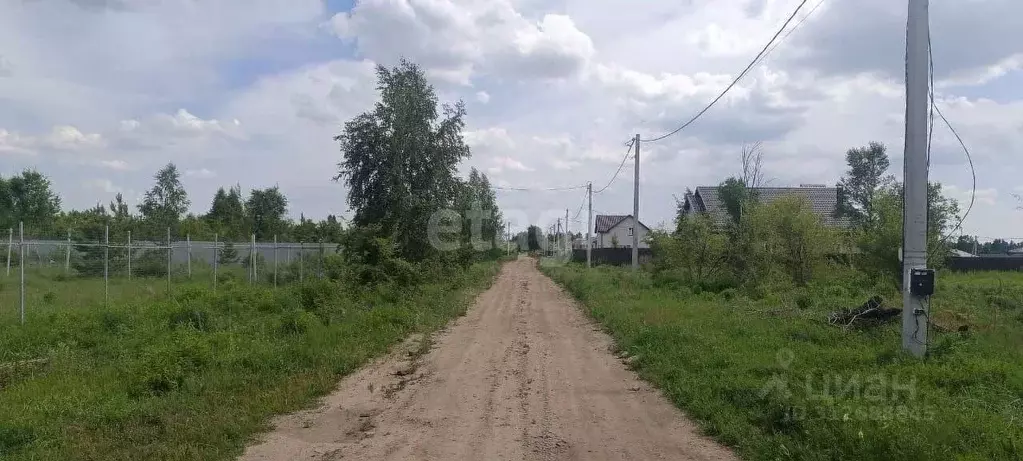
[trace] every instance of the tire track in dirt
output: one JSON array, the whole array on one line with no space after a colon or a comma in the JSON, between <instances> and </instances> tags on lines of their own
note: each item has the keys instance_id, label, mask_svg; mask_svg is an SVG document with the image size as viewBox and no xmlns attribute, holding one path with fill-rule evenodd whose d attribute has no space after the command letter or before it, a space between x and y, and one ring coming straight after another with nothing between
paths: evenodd
<instances>
[{"instance_id":1,"label":"tire track in dirt","mask_svg":"<svg viewBox=\"0 0 1023 461\"><path fill-rule=\"evenodd\" d=\"M348 376L317 408L276 418L275 429L245 451L242 461L271 460L556 460L735 459L730 451L706 438L656 391L641 381L610 353L610 339L591 324L565 293L535 268L533 260L523 259L506 264L494 285L478 298L473 309L434 337L431 351L417 355L423 338L411 338L381 359Z\"/></svg>"}]
</instances>

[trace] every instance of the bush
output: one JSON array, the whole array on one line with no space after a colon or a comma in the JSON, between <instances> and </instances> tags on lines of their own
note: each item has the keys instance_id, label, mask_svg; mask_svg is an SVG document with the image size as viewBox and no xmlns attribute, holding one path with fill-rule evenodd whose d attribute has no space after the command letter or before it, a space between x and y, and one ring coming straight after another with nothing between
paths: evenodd
<instances>
[{"instance_id":1,"label":"bush","mask_svg":"<svg viewBox=\"0 0 1023 461\"><path fill-rule=\"evenodd\" d=\"M709 280L720 279L724 274L724 263L726 242L725 236L717 231L709 217L703 215L682 217L679 221L675 233L669 234L659 231L652 231L649 236L653 253L657 256L653 259L652 270L655 276L663 272L670 272L670 275L660 276L661 284L673 279L691 287Z\"/></svg>"},{"instance_id":2,"label":"bush","mask_svg":"<svg viewBox=\"0 0 1023 461\"><path fill-rule=\"evenodd\" d=\"M166 277L168 268L167 265L167 249L152 249L142 251L137 257L133 255L132 271L134 276L145 277Z\"/></svg>"}]
</instances>

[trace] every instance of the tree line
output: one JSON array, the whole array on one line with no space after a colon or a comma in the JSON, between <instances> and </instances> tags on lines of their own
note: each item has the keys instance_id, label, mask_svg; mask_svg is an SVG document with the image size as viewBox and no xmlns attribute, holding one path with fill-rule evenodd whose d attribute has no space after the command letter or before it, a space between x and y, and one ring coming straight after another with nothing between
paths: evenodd
<instances>
[{"instance_id":1,"label":"tree line","mask_svg":"<svg viewBox=\"0 0 1023 461\"><path fill-rule=\"evenodd\" d=\"M62 211L60 198L52 189L51 181L39 171L26 170L9 178L0 177L0 228L17 229L19 223L23 223L27 237L63 239L69 234L75 241L102 241L108 225L112 241L123 241L129 231L136 240L164 241L169 233L175 239L212 240L216 234L221 240L248 241L253 234L259 240L265 241L277 236L280 241L338 242L343 228L335 215L317 222L302 216L295 222L288 217L288 199L277 186L251 190L245 199L239 186L219 188L212 199L209 211L204 214L187 213L191 200L181 182L179 169L171 162L155 174L153 187L146 191L141 203L133 210L118 192L106 206L100 203L90 209Z\"/></svg>"}]
</instances>

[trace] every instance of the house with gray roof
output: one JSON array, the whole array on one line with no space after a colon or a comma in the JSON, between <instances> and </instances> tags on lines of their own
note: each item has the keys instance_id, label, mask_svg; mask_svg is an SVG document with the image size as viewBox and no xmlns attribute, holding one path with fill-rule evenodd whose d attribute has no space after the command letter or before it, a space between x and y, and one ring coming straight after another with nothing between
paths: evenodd
<instances>
[{"instance_id":1,"label":"house with gray roof","mask_svg":"<svg viewBox=\"0 0 1023 461\"><path fill-rule=\"evenodd\" d=\"M770 203L780 198L793 196L805 198L810 205L813 212L820 216L825 226L843 228L849 226L850 222L847 217L839 217L837 213L838 205L838 188L821 185L804 184L797 187L759 187L753 188L760 203ZM717 186L701 186L692 191L687 191L684 198L683 209L683 214L704 213L709 216L716 226L725 226L729 219L725 205L719 197Z\"/></svg>"},{"instance_id":2,"label":"house with gray roof","mask_svg":"<svg viewBox=\"0 0 1023 461\"><path fill-rule=\"evenodd\" d=\"M638 232L639 243L637 248L650 248L646 238L650 229L641 222L636 221L632 215L596 215L593 240L593 248L631 248L633 239L633 232Z\"/></svg>"}]
</instances>

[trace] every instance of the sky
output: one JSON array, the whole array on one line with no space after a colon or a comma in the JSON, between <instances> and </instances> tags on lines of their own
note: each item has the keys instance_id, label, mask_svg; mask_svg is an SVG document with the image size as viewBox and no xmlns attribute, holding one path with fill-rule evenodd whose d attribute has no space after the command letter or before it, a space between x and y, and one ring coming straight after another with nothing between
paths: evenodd
<instances>
[{"instance_id":1,"label":"sky","mask_svg":"<svg viewBox=\"0 0 1023 461\"><path fill-rule=\"evenodd\" d=\"M332 181L340 155L334 137L345 121L371 108L376 98L374 68L408 58L425 68L442 102L465 101L468 112L465 138L473 153L459 171L477 167L498 186L541 189L593 183L596 190L611 181L634 134L650 140L677 127L718 94L758 52L796 7L800 0L254 0L5 0L0 3L0 174L8 176L30 167L49 175L66 208L86 208L122 192L129 203L138 203L159 168L171 161L180 167L194 213L205 213L217 188L236 184L247 190L278 185L289 199L289 214L321 219L328 214L350 216L344 184ZM652 227L670 224L685 189L713 185L738 172L741 145L762 142L765 173L770 185L833 184L845 173L844 152L875 140L887 145L894 176L902 178L906 0L823 0L809 0L778 47L719 103L687 129L660 142L641 145L640 220ZM1023 31L1014 23L1023 13L1019 0L962 0L931 3L931 23L937 103L972 152L977 181L975 206L963 225L966 233L987 238L1023 238L1023 212L1013 194L1023 192ZM571 231L585 230L584 189L557 191L498 190L498 202L517 230L532 222L543 226L570 210ZM945 126L935 128L930 176L966 209L974 186L964 152ZM631 214L634 169L630 159L610 187L593 197L594 214Z\"/></svg>"}]
</instances>

